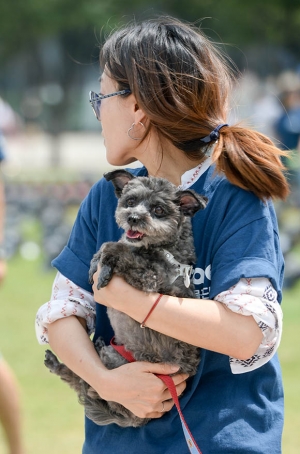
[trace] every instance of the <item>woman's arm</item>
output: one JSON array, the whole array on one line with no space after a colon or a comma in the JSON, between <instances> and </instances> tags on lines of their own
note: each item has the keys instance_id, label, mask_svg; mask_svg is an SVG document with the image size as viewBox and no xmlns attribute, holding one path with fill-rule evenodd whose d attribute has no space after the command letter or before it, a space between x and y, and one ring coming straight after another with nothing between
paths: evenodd
<instances>
[{"instance_id":1,"label":"woman's arm","mask_svg":"<svg viewBox=\"0 0 300 454\"><path fill-rule=\"evenodd\" d=\"M170 393L161 380L153 374L171 374L177 371L179 367L162 364L154 364L143 362L130 363L113 370L106 370L95 350L94 346L86 332L84 320L71 316L58 320L48 325L48 335L50 346L67 366L95 389L102 398L106 400L118 402L130 410L137 416L145 418L157 418L161 417L162 402L164 402L164 411L168 411L174 406ZM187 375L180 374L173 378L179 395L185 390Z\"/></svg>"},{"instance_id":2,"label":"woman's arm","mask_svg":"<svg viewBox=\"0 0 300 454\"><path fill-rule=\"evenodd\" d=\"M2 425L7 439L9 451L8 452L12 454L24 454L25 450L23 440L21 415L21 408L18 384L14 373L10 367L3 358L0 358L0 422Z\"/></svg>"},{"instance_id":3,"label":"woman's arm","mask_svg":"<svg viewBox=\"0 0 300 454\"><path fill-rule=\"evenodd\" d=\"M255 353L261 342L263 334L252 316L245 316L231 311L223 304L214 300L203 300L188 298L181 298L164 295L147 321L147 326L166 335L173 337L196 346L224 354L239 359L248 359ZM147 294L133 288L122 279L115 276L107 286L99 290L93 285L95 301L123 312L139 322L142 322L154 303L158 295L157 293ZM94 282L98 282L98 273L94 274Z\"/></svg>"},{"instance_id":4,"label":"woman's arm","mask_svg":"<svg viewBox=\"0 0 300 454\"><path fill-rule=\"evenodd\" d=\"M162 402L164 402L164 411L172 409L173 403L169 392L158 378L153 373L169 374L175 371L168 365L143 363L129 364L113 370L107 370L101 362L99 357L89 336L94 331L95 305L91 294L78 286L58 272L53 284L51 299L39 309L36 319L36 332L39 342L43 344L50 344L52 348L67 366L96 390L100 396L107 400L119 402L138 416L156 418L161 417ZM178 395L182 393L186 386L185 381L188 376L181 374L174 377ZM175 367L176 372L179 367Z\"/></svg>"}]
</instances>

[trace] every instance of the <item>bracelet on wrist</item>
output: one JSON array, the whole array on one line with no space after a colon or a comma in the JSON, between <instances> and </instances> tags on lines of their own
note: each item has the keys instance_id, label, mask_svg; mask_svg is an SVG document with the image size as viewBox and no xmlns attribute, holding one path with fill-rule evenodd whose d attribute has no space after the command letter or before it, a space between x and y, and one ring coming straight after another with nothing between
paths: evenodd
<instances>
[{"instance_id":1,"label":"bracelet on wrist","mask_svg":"<svg viewBox=\"0 0 300 454\"><path fill-rule=\"evenodd\" d=\"M160 294L152 306L150 310L145 318L140 325L141 328L145 328L146 326L146 322L154 310L155 308L158 304L163 295L164 294Z\"/></svg>"}]
</instances>

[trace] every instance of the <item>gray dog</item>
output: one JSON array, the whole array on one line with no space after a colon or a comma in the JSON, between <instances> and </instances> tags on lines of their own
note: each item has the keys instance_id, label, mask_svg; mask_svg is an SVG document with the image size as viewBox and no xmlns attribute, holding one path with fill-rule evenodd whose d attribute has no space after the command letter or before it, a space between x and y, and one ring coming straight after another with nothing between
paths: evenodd
<instances>
[{"instance_id":1,"label":"gray dog","mask_svg":"<svg viewBox=\"0 0 300 454\"><path fill-rule=\"evenodd\" d=\"M205 208L207 199L190 190L180 190L165 179L149 177L136 177L124 170L118 170L105 174L105 178L113 183L116 195L119 199L116 214L116 221L125 232L119 242L106 242L91 260L90 282L99 264L101 268L97 288L106 286L114 274L123 277L131 286L146 292L156 292L181 297L194 297L193 285L189 282L195 257L191 225L191 217L199 210ZM184 372L191 376L195 374L200 360L200 349L196 347L162 334L148 328L142 329L140 324L125 314L108 307L107 312L115 334L115 343L124 346L133 356L138 361L175 364L180 366L179 372ZM64 365L60 363L52 352L47 349L45 364L52 372L58 375L78 393L80 403L84 405L87 417L99 425L114 423L124 427L132 426L137 427L145 424L150 420L138 417L118 403L105 401L85 382ZM128 362L111 346L105 346L100 338L95 342L95 347L104 365L109 369L116 368Z\"/></svg>"}]
</instances>

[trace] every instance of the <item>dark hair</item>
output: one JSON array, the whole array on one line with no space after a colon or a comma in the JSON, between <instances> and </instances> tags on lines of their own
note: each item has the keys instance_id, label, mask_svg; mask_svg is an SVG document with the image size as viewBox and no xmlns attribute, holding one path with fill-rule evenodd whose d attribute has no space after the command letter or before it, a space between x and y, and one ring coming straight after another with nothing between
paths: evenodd
<instances>
[{"instance_id":1,"label":"dark hair","mask_svg":"<svg viewBox=\"0 0 300 454\"><path fill-rule=\"evenodd\" d=\"M149 120L149 126L145 138L153 126L160 136L165 138L188 155L192 159L198 160L204 157L207 145L200 140L206 136L219 124L225 123L228 112L229 96L233 77L229 64L220 51L197 29L190 25L169 17L158 18L137 24L132 24L114 32L107 40L100 53L100 66L108 70L109 75L117 82L119 89L130 88ZM270 197L285 198L289 192L288 184L283 173L284 167L280 158L285 153L274 146L271 140L261 134L250 129L238 126L225 126L220 131L220 136L212 154L218 172L224 172L229 181L238 186L254 192L261 200Z\"/></svg>"}]
</instances>

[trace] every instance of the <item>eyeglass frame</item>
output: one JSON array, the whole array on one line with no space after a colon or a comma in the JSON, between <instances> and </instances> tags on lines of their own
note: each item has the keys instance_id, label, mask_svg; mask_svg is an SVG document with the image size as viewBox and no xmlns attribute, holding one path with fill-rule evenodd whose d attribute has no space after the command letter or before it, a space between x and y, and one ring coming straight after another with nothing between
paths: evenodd
<instances>
[{"instance_id":1,"label":"eyeglass frame","mask_svg":"<svg viewBox=\"0 0 300 454\"><path fill-rule=\"evenodd\" d=\"M89 101L92 107L94 113L98 121L100 121L100 110L101 102L103 99L119 95L127 94L131 93L131 89L125 89L116 92L105 95L100 94L93 91L89 91Z\"/></svg>"}]
</instances>

